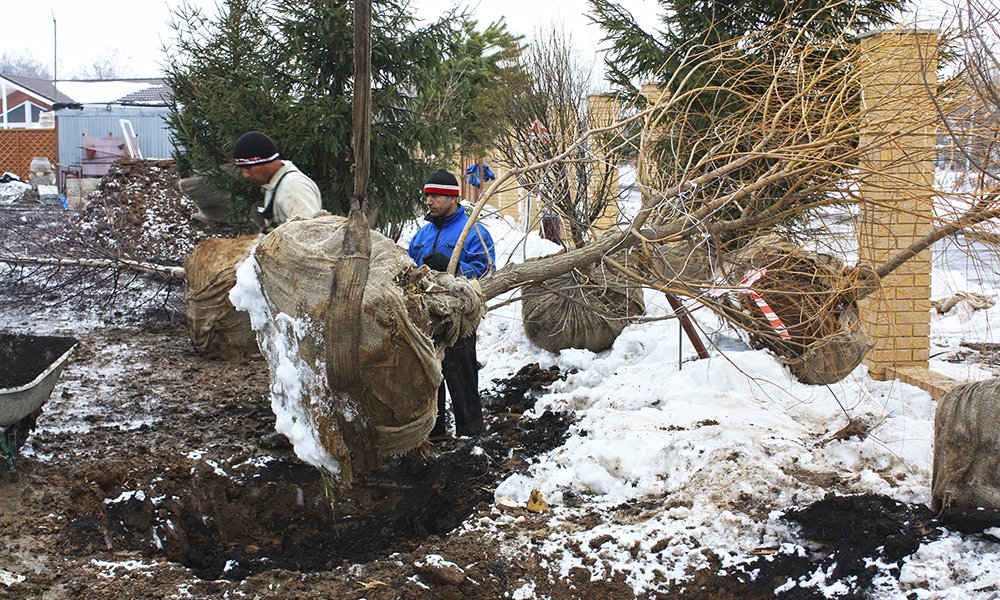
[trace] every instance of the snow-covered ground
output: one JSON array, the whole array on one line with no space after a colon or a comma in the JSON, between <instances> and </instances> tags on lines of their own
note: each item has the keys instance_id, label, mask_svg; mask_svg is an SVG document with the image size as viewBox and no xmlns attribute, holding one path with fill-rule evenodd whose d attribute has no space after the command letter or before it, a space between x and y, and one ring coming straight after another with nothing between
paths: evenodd
<instances>
[{"instance_id":1,"label":"snow-covered ground","mask_svg":"<svg viewBox=\"0 0 1000 600\"><path fill-rule=\"evenodd\" d=\"M506 526L524 517L500 509L462 527L489 530L512 555L529 553L560 575L583 568L596 578L622 574L640 597L667 582L681 582L713 556L721 559L723 570L738 570L759 552L808 553L777 509L809 504L831 494L880 493L904 502L929 504L935 403L926 392L898 381L875 381L862 365L842 382L826 386L801 385L769 352L748 348L740 334L704 308L693 313L711 345L711 358L699 360L674 319L650 320L627 327L611 349L600 353L572 349L556 354L538 348L527 337L521 322L521 305L509 296L495 299L479 330L480 385L508 378L526 364L555 365L568 376L549 387L527 419L547 410L573 413L575 421L566 444L534 460L530 468L503 481L495 490L496 503L524 505L535 489L550 506L545 534ZM899 568L885 565L877 584L879 598L995 598L1000 591L1000 542L950 533L924 545ZM931 368L961 380L996 376L996 368L967 362L948 362L965 342L996 342L993 324L1000 320L1000 306L976 310L961 302L945 315L931 314ZM934 249L932 299L967 291L995 297L1000 287L1000 270L986 248L959 239L940 243ZM499 265L555 252L559 248L531 232L526 235L512 220L491 216L484 221L496 240ZM819 569L810 578L784 585L819 590L831 598L843 594L849 587ZM647 317L668 316L672 312L661 293L646 291ZM867 424L869 435L839 440L833 435L852 419ZM603 515L599 522L579 518L583 511ZM528 585L513 597L536 598ZM567 499L586 496L586 510ZM629 503L640 509L615 510Z\"/></svg>"},{"instance_id":2,"label":"snow-covered ground","mask_svg":"<svg viewBox=\"0 0 1000 600\"><path fill-rule=\"evenodd\" d=\"M525 364L556 365L569 375L538 400L534 411L571 411L577 419L567 442L496 488L497 503L525 504L534 489L551 505L551 526L543 538L516 537L507 541L512 553L526 546L564 576L575 567L587 569L595 578L623 573L638 595L655 589L654 580L682 581L696 567L707 566L709 554L722 558L724 569L737 569L759 548L780 548L782 552L803 552L776 513L756 519L755 511L809 504L830 492L883 494L903 502L930 504L934 401L923 390L897 381L874 381L862 365L843 381L826 387L801 384L767 351L749 349L738 333L704 309L694 315L714 347L709 358L701 361L672 318L628 326L611 349L598 353L570 348L555 355L532 344L522 327L519 301L502 305L500 297L479 328L481 384L507 377ZM888 568L878 582L879 597L954 598L992 597L1000 588L1000 543L948 534L923 546L900 569ZM991 342L1000 306L975 311L962 302L945 315L932 315L932 368L959 379L982 379L996 374L983 366L946 362L961 341ZM933 298L963 291L996 296L1000 278L996 265L980 250L947 241L934 248ZM671 499L668 505L628 519L610 518L593 528L570 527L576 510L562 506L567 494L587 496L587 505L610 509L647 496ZM512 221L495 218L484 221L496 238L498 262L545 254L557 249L531 232L526 239ZM796 585L817 589L834 598L848 589L821 571ZM833 437L851 418L871 428L868 437L839 440ZM646 291L647 317L672 314L661 293ZM467 527L494 527L516 517L498 514Z\"/></svg>"}]
</instances>

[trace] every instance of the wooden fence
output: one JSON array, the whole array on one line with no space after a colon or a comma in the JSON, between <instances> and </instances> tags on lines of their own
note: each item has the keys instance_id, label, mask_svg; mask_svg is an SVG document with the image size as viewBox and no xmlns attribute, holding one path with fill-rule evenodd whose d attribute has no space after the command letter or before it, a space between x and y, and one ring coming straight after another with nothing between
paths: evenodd
<instances>
[{"instance_id":1,"label":"wooden fence","mask_svg":"<svg viewBox=\"0 0 1000 600\"><path fill-rule=\"evenodd\" d=\"M47 158L54 167L57 163L56 129L0 129L0 174L8 171L17 175L27 182L30 174L29 169L32 158L39 157Z\"/></svg>"}]
</instances>

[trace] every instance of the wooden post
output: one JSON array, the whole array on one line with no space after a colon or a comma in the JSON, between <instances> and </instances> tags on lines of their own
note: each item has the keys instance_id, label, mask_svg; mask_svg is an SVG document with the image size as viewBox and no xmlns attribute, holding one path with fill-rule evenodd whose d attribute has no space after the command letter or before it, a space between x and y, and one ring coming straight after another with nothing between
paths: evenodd
<instances>
[{"instance_id":1,"label":"wooden post","mask_svg":"<svg viewBox=\"0 0 1000 600\"><path fill-rule=\"evenodd\" d=\"M355 31L355 57L353 104L353 125L352 146L355 164L354 175L354 190L352 198L352 212L357 209L367 210L367 190L370 174L371 99L371 0L356 0L354 25Z\"/></svg>"}]
</instances>

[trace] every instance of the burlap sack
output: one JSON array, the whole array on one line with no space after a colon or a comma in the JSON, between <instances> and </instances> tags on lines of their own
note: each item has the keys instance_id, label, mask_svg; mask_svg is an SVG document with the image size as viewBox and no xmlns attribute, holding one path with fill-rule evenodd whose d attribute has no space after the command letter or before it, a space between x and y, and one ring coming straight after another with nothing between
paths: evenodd
<instances>
[{"instance_id":1,"label":"burlap sack","mask_svg":"<svg viewBox=\"0 0 1000 600\"><path fill-rule=\"evenodd\" d=\"M335 332L323 332L327 311L342 315L346 307L329 305L331 283L346 264L341 254L347 219L335 216L322 216L307 220L294 220L275 229L261 241L255 252L261 287L272 314L294 318L296 326L279 328L286 347L294 347L301 380L294 394L284 394L279 401L295 403L309 414L321 444L339 464L341 477L349 482L353 473L375 468L373 463L359 464L358 448L351 447L353 437L345 434L345 427L363 427L373 432L377 454L382 457L406 452L423 444L436 419L436 393L442 378L440 367L444 346L474 331L485 310L479 283L431 271L413 264L406 252L392 241L372 230L370 266L362 303L361 340L356 356L362 381L326 381L327 344L342 344ZM282 357L272 355L272 342L262 347L274 373L281 368Z\"/></svg>"},{"instance_id":2,"label":"burlap sack","mask_svg":"<svg viewBox=\"0 0 1000 600\"><path fill-rule=\"evenodd\" d=\"M937 403L934 426L934 447L932 485L932 508L937 511L952 508L981 508L1000 511L1000 377L987 380L958 385L943 396Z\"/></svg>"},{"instance_id":3,"label":"burlap sack","mask_svg":"<svg viewBox=\"0 0 1000 600\"><path fill-rule=\"evenodd\" d=\"M198 243L188 257L185 264L186 280L186 304L189 335L197 351L206 356L236 361L258 354L257 340L247 313L236 310L229 299L229 292L236 283L236 269L245 259L259 235L248 235L235 238L208 238Z\"/></svg>"},{"instance_id":4,"label":"burlap sack","mask_svg":"<svg viewBox=\"0 0 1000 600\"><path fill-rule=\"evenodd\" d=\"M569 348L580 348L598 352L609 349L622 330L636 318L644 314L645 306L641 288L616 281L606 276L606 271L596 269L585 272L577 270L539 284L526 284L521 290L523 324L527 335L534 343L551 352L557 352Z\"/></svg>"},{"instance_id":5,"label":"burlap sack","mask_svg":"<svg viewBox=\"0 0 1000 600\"><path fill-rule=\"evenodd\" d=\"M765 272L752 286L783 323L790 337L781 339L762 309L750 295L740 290L734 293L748 321L748 331L752 346L772 350L801 382L809 384L830 384L841 380L857 367L874 344L861 326L856 299L877 283L872 272L863 268L849 268L837 257L805 250L776 236L770 235L761 238L730 259L731 278L735 280L748 271Z\"/></svg>"},{"instance_id":6,"label":"burlap sack","mask_svg":"<svg viewBox=\"0 0 1000 600\"><path fill-rule=\"evenodd\" d=\"M862 329L857 307L853 303L841 308L839 318L840 328L837 332L814 341L807 346L801 356L793 358L778 357L789 367L791 372L800 382L815 385L836 383L849 375L862 361L873 346L872 340Z\"/></svg>"}]
</instances>

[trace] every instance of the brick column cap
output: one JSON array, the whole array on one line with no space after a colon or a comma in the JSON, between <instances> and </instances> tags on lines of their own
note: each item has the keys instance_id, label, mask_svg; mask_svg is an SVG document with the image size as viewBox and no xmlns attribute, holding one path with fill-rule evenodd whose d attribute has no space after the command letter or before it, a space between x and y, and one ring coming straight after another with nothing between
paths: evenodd
<instances>
[{"instance_id":1,"label":"brick column cap","mask_svg":"<svg viewBox=\"0 0 1000 600\"><path fill-rule=\"evenodd\" d=\"M880 29L873 29L859 34L858 39L864 39L880 35L939 35L941 30L935 29L913 28L884 28Z\"/></svg>"}]
</instances>

